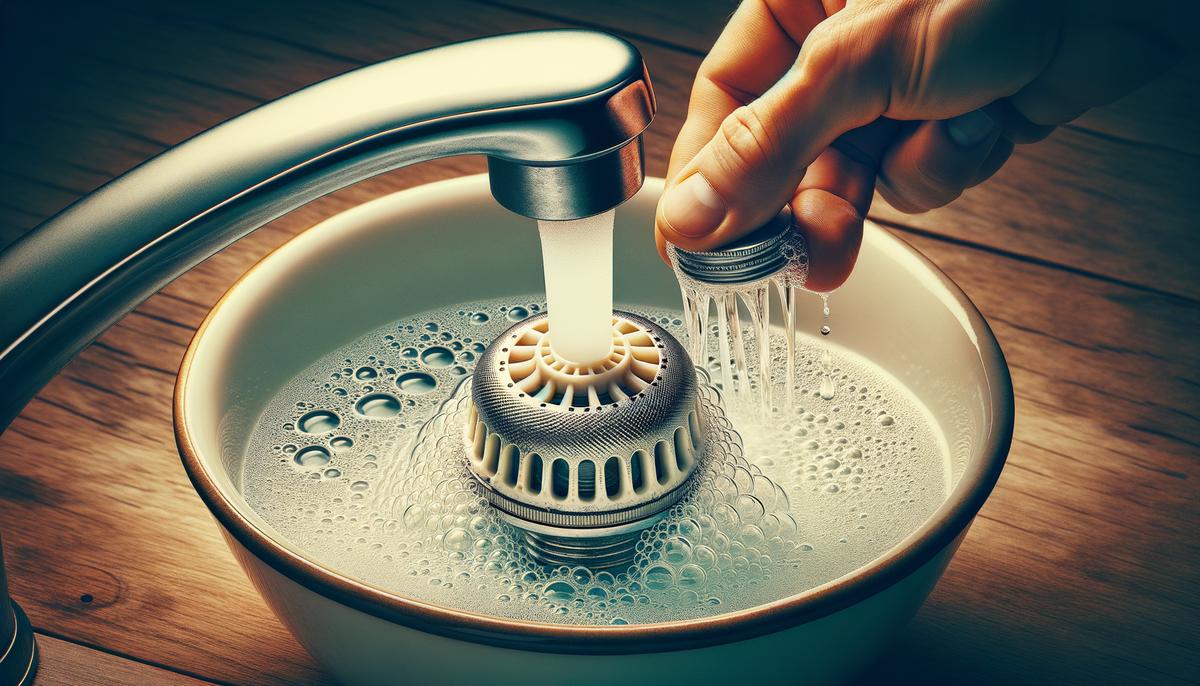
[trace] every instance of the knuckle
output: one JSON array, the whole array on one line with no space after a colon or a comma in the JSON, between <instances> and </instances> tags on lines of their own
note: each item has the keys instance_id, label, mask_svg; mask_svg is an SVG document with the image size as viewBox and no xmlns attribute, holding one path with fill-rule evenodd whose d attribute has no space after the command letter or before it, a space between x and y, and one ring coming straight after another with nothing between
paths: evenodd
<instances>
[{"instance_id":1,"label":"knuckle","mask_svg":"<svg viewBox=\"0 0 1200 686\"><path fill-rule=\"evenodd\" d=\"M742 169L774 164L778 158L778 150L768 126L765 121L752 106L746 105L738 108L724 119L720 129L721 137L726 157L725 162Z\"/></svg>"},{"instance_id":2,"label":"knuckle","mask_svg":"<svg viewBox=\"0 0 1200 686\"><path fill-rule=\"evenodd\" d=\"M815 73L827 73L840 64L844 64L846 56L844 32L839 23L831 20L826 20L814 26L804 41L799 59L799 64L802 69Z\"/></svg>"},{"instance_id":3,"label":"knuckle","mask_svg":"<svg viewBox=\"0 0 1200 686\"><path fill-rule=\"evenodd\" d=\"M815 26L804 41L795 68L799 73L799 80L817 85L824 91L823 96L832 101L852 100L856 107L850 108L882 112L886 109L895 61L893 56L895 39L892 35L892 23L872 7L865 9L843 9ZM859 127L876 118L872 116L861 121L849 122Z\"/></svg>"}]
</instances>

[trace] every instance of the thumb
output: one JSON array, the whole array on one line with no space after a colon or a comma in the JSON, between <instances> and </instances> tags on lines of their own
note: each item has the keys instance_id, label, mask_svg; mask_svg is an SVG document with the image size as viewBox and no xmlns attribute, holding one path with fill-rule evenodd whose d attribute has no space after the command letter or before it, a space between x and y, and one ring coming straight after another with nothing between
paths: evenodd
<instances>
[{"instance_id":1,"label":"thumb","mask_svg":"<svg viewBox=\"0 0 1200 686\"><path fill-rule=\"evenodd\" d=\"M793 197L808 165L842 133L874 121L887 108L887 71L877 37L859 34L857 40L847 41L848 31L862 31L870 27L851 27L859 22L841 21L839 12L812 29L793 67L761 96L727 115L711 139L681 168L660 202L656 224L663 238L687 250L710 250L736 239L768 221Z\"/></svg>"}]
</instances>

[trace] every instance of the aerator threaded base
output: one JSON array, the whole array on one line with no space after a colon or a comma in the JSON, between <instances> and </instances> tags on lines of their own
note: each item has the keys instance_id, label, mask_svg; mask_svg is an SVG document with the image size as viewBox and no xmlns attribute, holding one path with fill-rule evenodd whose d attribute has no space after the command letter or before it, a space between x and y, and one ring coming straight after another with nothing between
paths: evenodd
<instances>
[{"instance_id":1,"label":"aerator threaded base","mask_svg":"<svg viewBox=\"0 0 1200 686\"><path fill-rule=\"evenodd\" d=\"M582 538L542 534L527 530L522 531L528 552L538 563L551 567L564 566L585 566L593 570L607 570L625 567L632 562L636 554L636 545L640 538L641 529L616 535L593 538Z\"/></svg>"},{"instance_id":2,"label":"aerator threaded base","mask_svg":"<svg viewBox=\"0 0 1200 686\"><path fill-rule=\"evenodd\" d=\"M750 283L769 277L788 266L789 256L786 247L791 236L792 211L786 206L768 222L750 233L717 249L706 251L688 251L677 247L673 249L675 265L684 275L703 283L715 285L736 285Z\"/></svg>"}]
</instances>

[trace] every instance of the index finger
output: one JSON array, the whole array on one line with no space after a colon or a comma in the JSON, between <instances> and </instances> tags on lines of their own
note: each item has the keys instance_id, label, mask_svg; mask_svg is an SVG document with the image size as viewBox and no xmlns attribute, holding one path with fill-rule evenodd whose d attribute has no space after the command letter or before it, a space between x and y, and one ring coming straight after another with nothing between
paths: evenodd
<instances>
[{"instance_id":1,"label":"index finger","mask_svg":"<svg viewBox=\"0 0 1200 686\"><path fill-rule=\"evenodd\" d=\"M668 171L668 186L672 183L677 172L715 135L724 119L736 109L760 97L793 66L804 40L812 29L828 16L820 0L804 0L791 4L786 11L777 11L769 0L746 0L740 4L700 67L690 96L688 114L674 145Z\"/></svg>"}]
</instances>

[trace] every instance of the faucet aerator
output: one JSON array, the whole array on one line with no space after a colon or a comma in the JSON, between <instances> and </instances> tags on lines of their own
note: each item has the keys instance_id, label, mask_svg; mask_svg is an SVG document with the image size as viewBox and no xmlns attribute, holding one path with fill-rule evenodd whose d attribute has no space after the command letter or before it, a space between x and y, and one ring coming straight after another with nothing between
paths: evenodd
<instances>
[{"instance_id":1,"label":"faucet aerator","mask_svg":"<svg viewBox=\"0 0 1200 686\"><path fill-rule=\"evenodd\" d=\"M575 365L556 356L549 344L547 316L541 315L521 322L496 339L481 356L473 378L465 437L470 471L482 493L507 521L522 530L529 552L545 565L582 565L595 569L612 569L632 562L640 533L663 517L686 493L706 450L696 372L681 343L658 325L634 314L614 312L613 345L610 356L590 365Z\"/></svg>"}]
</instances>

